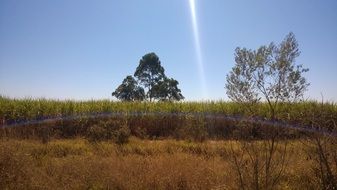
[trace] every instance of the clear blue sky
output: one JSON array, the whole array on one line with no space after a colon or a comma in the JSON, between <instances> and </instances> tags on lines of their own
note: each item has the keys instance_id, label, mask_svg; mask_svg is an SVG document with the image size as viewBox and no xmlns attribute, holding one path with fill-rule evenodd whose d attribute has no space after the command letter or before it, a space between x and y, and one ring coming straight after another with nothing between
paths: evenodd
<instances>
[{"instance_id":1,"label":"clear blue sky","mask_svg":"<svg viewBox=\"0 0 337 190\"><path fill-rule=\"evenodd\" d=\"M121 82L126 75L133 74L142 56L149 52L155 52L159 56L167 75L178 80L184 96L189 100L214 99L227 99L224 88L226 75L234 64L234 48L239 47L255 48L273 41L279 43L290 31L295 34L300 46L301 54L297 61L310 69L306 76L311 84L305 96L311 99L320 99L323 92L325 100L337 101L337 0L285 0L279 1L243 0L196 0L195 3L201 53L207 96L203 95L198 59L190 8L188 0L84 0L0 0L0 94L11 97L39 97L65 99L101 99L111 98L111 93Z\"/></svg>"}]
</instances>

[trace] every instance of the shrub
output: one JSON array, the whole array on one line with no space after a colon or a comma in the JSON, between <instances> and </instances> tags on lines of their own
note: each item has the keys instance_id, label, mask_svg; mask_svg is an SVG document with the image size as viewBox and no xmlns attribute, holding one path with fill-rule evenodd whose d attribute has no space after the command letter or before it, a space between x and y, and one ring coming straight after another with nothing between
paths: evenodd
<instances>
[{"instance_id":1,"label":"shrub","mask_svg":"<svg viewBox=\"0 0 337 190\"><path fill-rule=\"evenodd\" d=\"M197 116L187 115L184 123L182 127L178 128L175 134L176 138L181 139L185 139L194 141L201 142L205 141L208 137L208 132L206 126L205 118L200 116Z\"/></svg>"},{"instance_id":2,"label":"shrub","mask_svg":"<svg viewBox=\"0 0 337 190\"><path fill-rule=\"evenodd\" d=\"M17 147L13 146L6 147L4 146L0 146L0 189L30 189L33 187L30 187L31 181L30 177L29 172L31 168L26 167L32 164L32 163L28 156L24 154L17 149Z\"/></svg>"},{"instance_id":3,"label":"shrub","mask_svg":"<svg viewBox=\"0 0 337 190\"><path fill-rule=\"evenodd\" d=\"M123 125L121 126L115 130L113 132L113 139L116 144L120 144L119 145L128 143L130 135L130 130L127 125Z\"/></svg>"},{"instance_id":4,"label":"shrub","mask_svg":"<svg viewBox=\"0 0 337 190\"><path fill-rule=\"evenodd\" d=\"M97 125L94 125L88 128L87 132L86 137L90 142L98 142L106 139L107 133L106 129L103 126L99 125L95 124Z\"/></svg>"},{"instance_id":5,"label":"shrub","mask_svg":"<svg viewBox=\"0 0 337 190\"><path fill-rule=\"evenodd\" d=\"M123 144L127 143L130 136L130 130L127 125L118 120L114 120L113 119L106 121L102 121L90 127L87 132L86 137L90 142L99 142L105 140L112 140L117 144Z\"/></svg>"}]
</instances>

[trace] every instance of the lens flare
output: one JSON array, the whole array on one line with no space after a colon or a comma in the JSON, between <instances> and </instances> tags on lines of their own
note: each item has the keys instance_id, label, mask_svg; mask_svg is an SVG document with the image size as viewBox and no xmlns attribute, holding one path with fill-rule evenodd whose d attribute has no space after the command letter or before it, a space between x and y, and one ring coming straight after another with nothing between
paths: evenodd
<instances>
[{"instance_id":1,"label":"lens flare","mask_svg":"<svg viewBox=\"0 0 337 190\"><path fill-rule=\"evenodd\" d=\"M194 36L195 48L197 59L197 65L200 79L201 87L203 98L207 99L208 98L208 94L206 86L206 81L204 71L203 62L202 58L200 41L199 34L197 19L196 11L195 0L189 0L189 4L191 16L193 31Z\"/></svg>"},{"instance_id":2,"label":"lens flare","mask_svg":"<svg viewBox=\"0 0 337 190\"><path fill-rule=\"evenodd\" d=\"M0 124L0 129L9 128L19 127L23 127L33 125L45 124L58 122L73 121L80 120L85 118L90 119L118 118L133 117L146 116L175 117L179 117L183 118L190 117L208 119L211 121L218 120L238 122L246 122L250 124L261 124L262 126L266 126L278 128L292 129L300 131L318 134L326 136L337 137L337 132L332 130L323 129L315 126L307 126L299 124L290 124L286 122L275 120L266 120L265 118L255 117L248 117L237 115L229 115L212 113L202 112L204 113L196 112L179 112L175 113L167 112L130 112L126 113L122 112L104 112L100 113L91 113L76 115L54 117L50 117L35 119L36 120L10 121L1 126Z\"/></svg>"}]
</instances>

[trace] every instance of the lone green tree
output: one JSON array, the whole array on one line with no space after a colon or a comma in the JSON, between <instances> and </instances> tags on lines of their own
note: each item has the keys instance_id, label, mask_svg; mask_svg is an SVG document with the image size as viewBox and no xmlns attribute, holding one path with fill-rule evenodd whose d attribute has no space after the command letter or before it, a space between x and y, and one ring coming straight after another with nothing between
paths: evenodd
<instances>
[{"instance_id":1,"label":"lone green tree","mask_svg":"<svg viewBox=\"0 0 337 190\"><path fill-rule=\"evenodd\" d=\"M130 75L124 79L122 83L112 94L112 96L114 96L118 99L124 101L141 101L145 99L145 93L143 88L139 86L137 81Z\"/></svg>"},{"instance_id":2,"label":"lone green tree","mask_svg":"<svg viewBox=\"0 0 337 190\"><path fill-rule=\"evenodd\" d=\"M262 100L267 102L270 110L271 118L274 119L276 110L279 102L289 102L298 101L303 95L309 84L302 74L309 71L300 64L296 64L295 61L300 54L297 41L293 33L289 33L282 42L278 45L271 43L267 46L262 46L255 50L243 48L236 48L235 53L235 65L227 76L226 78L227 82L225 86L229 98L236 102L251 103L255 103Z\"/></svg>"},{"instance_id":3,"label":"lone green tree","mask_svg":"<svg viewBox=\"0 0 337 190\"><path fill-rule=\"evenodd\" d=\"M151 102L153 98L153 92L152 88L160 81L164 79L165 75L164 73L164 69L161 65L161 63L158 56L154 53L149 53L145 55L144 55L140 61L138 66L135 71L134 75L147 90L146 96Z\"/></svg>"},{"instance_id":4,"label":"lone green tree","mask_svg":"<svg viewBox=\"0 0 337 190\"><path fill-rule=\"evenodd\" d=\"M165 71L161 64L159 58L156 54L152 52L147 54L142 57L136 70L134 75L147 91L145 95L149 101L156 100L176 100L178 101L184 98L181 93L181 90L177 87L178 81L171 79L167 79L167 78L164 72Z\"/></svg>"}]
</instances>

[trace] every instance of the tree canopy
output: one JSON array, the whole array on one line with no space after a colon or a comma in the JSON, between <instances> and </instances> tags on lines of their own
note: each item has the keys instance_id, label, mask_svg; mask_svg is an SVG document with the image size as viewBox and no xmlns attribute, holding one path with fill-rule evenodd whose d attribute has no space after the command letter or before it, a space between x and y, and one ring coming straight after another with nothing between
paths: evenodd
<instances>
[{"instance_id":1,"label":"tree canopy","mask_svg":"<svg viewBox=\"0 0 337 190\"><path fill-rule=\"evenodd\" d=\"M279 45L272 43L266 46L262 46L255 50L243 48L236 48L235 53L235 65L227 76L226 78L227 82L225 86L228 97L234 101L239 102L253 103L262 100L267 101L273 117L276 108L279 102L290 102L299 100L303 95L309 84L302 74L309 71L300 64L296 64L295 60L300 54L297 41L293 33L289 33Z\"/></svg>"},{"instance_id":2,"label":"tree canopy","mask_svg":"<svg viewBox=\"0 0 337 190\"><path fill-rule=\"evenodd\" d=\"M170 79L165 77L164 79L160 81L155 85L153 87L151 90L151 94L153 94L153 98L154 97L162 101L178 101L182 99L184 99L184 97L181 92L181 91L178 87L179 82L176 80L172 78Z\"/></svg>"},{"instance_id":3,"label":"tree canopy","mask_svg":"<svg viewBox=\"0 0 337 190\"><path fill-rule=\"evenodd\" d=\"M134 100L140 101L145 99L145 93L143 88L139 86L137 81L130 75L123 80L122 84L118 86L118 87L112 94L112 96L114 96L119 99L125 101L136 101Z\"/></svg>"},{"instance_id":4,"label":"tree canopy","mask_svg":"<svg viewBox=\"0 0 337 190\"><path fill-rule=\"evenodd\" d=\"M152 52L145 55L142 58L139 62L139 64L135 71L134 75L140 82L144 87L148 89L146 96L150 101L154 98L153 95L153 87L156 85L166 77L164 73L164 69L161 65L159 58L156 54Z\"/></svg>"},{"instance_id":5,"label":"tree canopy","mask_svg":"<svg viewBox=\"0 0 337 190\"><path fill-rule=\"evenodd\" d=\"M153 52L145 55L140 59L139 64L135 71L134 76L137 80L136 80L131 76L127 76L122 83L116 90L112 95L121 100L125 101L144 100L146 99L150 101L154 100L165 101L178 101L185 98L178 87L179 82L172 78L167 78L158 56Z\"/></svg>"}]
</instances>

